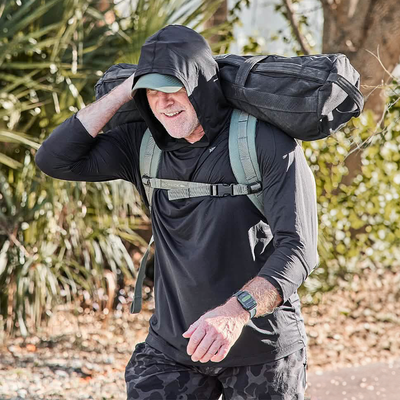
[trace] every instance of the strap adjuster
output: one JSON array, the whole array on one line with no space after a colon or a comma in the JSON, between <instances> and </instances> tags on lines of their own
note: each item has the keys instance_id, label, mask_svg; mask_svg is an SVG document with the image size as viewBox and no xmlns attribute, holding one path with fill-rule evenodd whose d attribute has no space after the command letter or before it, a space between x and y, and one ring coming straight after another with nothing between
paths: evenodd
<instances>
[{"instance_id":1,"label":"strap adjuster","mask_svg":"<svg viewBox=\"0 0 400 400\"><path fill-rule=\"evenodd\" d=\"M145 175L142 176L142 181L143 185L148 186L150 186L150 180L151 178L149 176Z\"/></svg>"},{"instance_id":2,"label":"strap adjuster","mask_svg":"<svg viewBox=\"0 0 400 400\"><path fill-rule=\"evenodd\" d=\"M215 185L210 185L211 193L211 195L217 197L234 196L234 184L213 184Z\"/></svg>"},{"instance_id":3,"label":"strap adjuster","mask_svg":"<svg viewBox=\"0 0 400 400\"><path fill-rule=\"evenodd\" d=\"M250 184L246 187L248 187L248 193L251 194L259 193L262 189L262 185L261 182L257 182Z\"/></svg>"}]
</instances>

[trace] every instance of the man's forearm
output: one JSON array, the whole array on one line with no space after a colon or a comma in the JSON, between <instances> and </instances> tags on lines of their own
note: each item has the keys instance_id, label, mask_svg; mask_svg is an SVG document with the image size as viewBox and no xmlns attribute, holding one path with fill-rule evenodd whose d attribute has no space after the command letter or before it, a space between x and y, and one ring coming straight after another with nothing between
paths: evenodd
<instances>
[{"instance_id":1,"label":"man's forearm","mask_svg":"<svg viewBox=\"0 0 400 400\"><path fill-rule=\"evenodd\" d=\"M239 337L246 323L250 320L250 316L249 312L243 309L236 298L232 296L225 304L207 312L191 325L187 331L183 333L183 337L188 338L187 352L191 357L194 362L199 361L203 363L208 361L219 362L223 360ZM256 316L261 316L271 312L283 301L276 288L267 280L261 277L256 277L247 283L242 289L247 291L254 297L257 302L257 312Z\"/></svg>"},{"instance_id":2,"label":"man's forearm","mask_svg":"<svg viewBox=\"0 0 400 400\"><path fill-rule=\"evenodd\" d=\"M96 137L97 135L108 121L112 118L121 106L132 99L131 95L131 91L133 80L133 75L121 84L97 101L89 105L78 112L77 117L88 132L92 137Z\"/></svg>"},{"instance_id":3,"label":"man's forearm","mask_svg":"<svg viewBox=\"0 0 400 400\"><path fill-rule=\"evenodd\" d=\"M278 291L267 279L260 277L256 277L250 281L240 289L246 291L253 296L257 303L257 312L255 317L259 317L272 312L276 307L282 303L282 299ZM250 314L242 308L236 298L232 296L232 298L228 300L225 306L230 308L233 312L237 311L238 315L243 314Z\"/></svg>"}]
</instances>

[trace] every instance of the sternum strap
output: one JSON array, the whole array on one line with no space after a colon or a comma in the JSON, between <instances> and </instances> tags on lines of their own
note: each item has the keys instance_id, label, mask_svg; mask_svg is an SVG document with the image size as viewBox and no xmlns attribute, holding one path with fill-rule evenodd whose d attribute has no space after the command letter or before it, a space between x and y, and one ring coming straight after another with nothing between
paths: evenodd
<instances>
[{"instance_id":1,"label":"sternum strap","mask_svg":"<svg viewBox=\"0 0 400 400\"><path fill-rule=\"evenodd\" d=\"M261 184L258 182L249 185L243 184L214 184L173 180L154 178L144 176L142 179L144 186L153 189L163 189L168 191L168 196L169 200L175 200L206 196L220 197L242 195L247 195L261 191Z\"/></svg>"}]
</instances>

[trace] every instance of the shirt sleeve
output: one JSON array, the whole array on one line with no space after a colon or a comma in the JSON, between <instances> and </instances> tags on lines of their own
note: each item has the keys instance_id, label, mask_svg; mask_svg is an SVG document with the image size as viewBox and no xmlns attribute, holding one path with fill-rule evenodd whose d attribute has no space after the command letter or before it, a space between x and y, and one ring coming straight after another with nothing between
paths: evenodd
<instances>
[{"instance_id":1,"label":"shirt sleeve","mask_svg":"<svg viewBox=\"0 0 400 400\"><path fill-rule=\"evenodd\" d=\"M318 233L315 180L306 160L301 146L293 139L272 125L259 122L256 139L258 159L262 176L264 209L266 218L273 235L273 244L274 250L258 274L268 280L279 290L284 302L298 289L318 263L317 245Z\"/></svg>"},{"instance_id":2,"label":"shirt sleeve","mask_svg":"<svg viewBox=\"0 0 400 400\"><path fill-rule=\"evenodd\" d=\"M82 181L95 182L121 179L132 182L137 186L140 180L139 165L140 142L146 129L145 123L133 123L122 125L103 134L98 134L95 139L89 134L75 114L57 127L43 143L36 154L35 160L38 167L46 174L54 178L72 181Z\"/></svg>"}]
</instances>

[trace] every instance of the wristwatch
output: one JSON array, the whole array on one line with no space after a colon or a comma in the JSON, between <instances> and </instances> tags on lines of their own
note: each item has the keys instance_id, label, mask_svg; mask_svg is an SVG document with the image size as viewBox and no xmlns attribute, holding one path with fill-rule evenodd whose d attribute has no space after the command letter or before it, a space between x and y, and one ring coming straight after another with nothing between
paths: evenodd
<instances>
[{"instance_id":1,"label":"wristwatch","mask_svg":"<svg viewBox=\"0 0 400 400\"><path fill-rule=\"evenodd\" d=\"M257 303L255 299L246 291L238 291L238 292L234 294L240 304L244 309L250 313L250 319L254 317L256 313L256 309Z\"/></svg>"}]
</instances>

